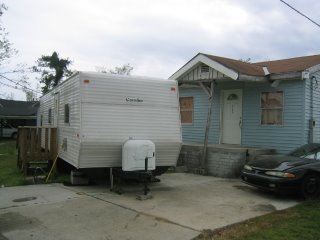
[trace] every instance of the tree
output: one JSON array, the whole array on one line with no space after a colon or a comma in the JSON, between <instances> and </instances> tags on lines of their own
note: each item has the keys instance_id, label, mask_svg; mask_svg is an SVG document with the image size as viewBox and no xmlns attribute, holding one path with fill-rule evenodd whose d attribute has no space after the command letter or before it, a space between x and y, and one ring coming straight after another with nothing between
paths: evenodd
<instances>
[{"instance_id":1,"label":"tree","mask_svg":"<svg viewBox=\"0 0 320 240\"><path fill-rule=\"evenodd\" d=\"M58 53L54 51L52 55L51 56L47 55L42 55L37 61L37 66L33 66L33 71L36 72L41 73L40 83L44 84L42 87L42 93L44 94L51 90L51 89L59 84L63 79L72 75L72 71L67 67L72 63L67 57L66 59L60 58L59 57Z\"/></svg>"},{"instance_id":2,"label":"tree","mask_svg":"<svg viewBox=\"0 0 320 240\"><path fill-rule=\"evenodd\" d=\"M96 67L96 70L99 72L104 73L108 73L122 75L130 75L132 70L133 70L133 67L128 63L129 64L125 64L120 67L116 67L113 69L109 69L109 70L105 67Z\"/></svg>"},{"instance_id":3,"label":"tree","mask_svg":"<svg viewBox=\"0 0 320 240\"><path fill-rule=\"evenodd\" d=\"M33 90L29 88L30 84L28 81L28 78L26 74L26 66L23 64L15 64L17 65L10 64L12 58L17 56L18 52L12 45L8 38L8 34L7 30L3 26L0 18L0 80L1 80L0 84L11 88L18 89L24 91L24 89ZM2 17L5 11L8 9L6 5L2 3L0 6L0 17ZM12 93L10 97L14 97Z\"/></svg>"},{"instance_id":4,"label":"tree","mask_svg":"<svg viewBox=\"0 0 320 240\"><path fill-rule=\"evenodd\" d=\"M251 58L241 59L243 58L239 59L239 61L247 63L251 63Z\"/></svg>"}]
</instances>

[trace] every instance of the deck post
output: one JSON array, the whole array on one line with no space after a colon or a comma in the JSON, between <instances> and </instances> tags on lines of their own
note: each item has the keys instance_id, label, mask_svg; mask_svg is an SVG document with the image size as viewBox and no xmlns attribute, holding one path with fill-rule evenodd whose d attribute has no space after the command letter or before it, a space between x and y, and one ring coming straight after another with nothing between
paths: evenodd
<instances>
[{"instance_id":1,"label":"deck post","mask_svg":"<svg viewBox=\"0 0 320 240\"><path fill-rule=\"evenodd\" d=\"M210 83L210 89L209 89L201 82L199 83L208 96L208 110L206 127L205 131L205 135L203 151L201 162L201 168L205 171L204 174L206 173L207 167L207 147L209 138L209 134L211 123L212 107L214 99L214 87L215 83L216 82L212 81Z\"/></svg>"},{"instance_id":2,"label":"deck post","mask_svg":"<svg viewBox=\"0 0 320 240\"><path fill-rule=\"evenodd\" d=\"M51 128L31 126L24 126L18 128L17 150L18 150L17 162L17 166L26 176L28 172L27 170L29 162L47 162L53 161L56 157L58 153L57 142L57 128Z\"/></svg>"}]
</instances>

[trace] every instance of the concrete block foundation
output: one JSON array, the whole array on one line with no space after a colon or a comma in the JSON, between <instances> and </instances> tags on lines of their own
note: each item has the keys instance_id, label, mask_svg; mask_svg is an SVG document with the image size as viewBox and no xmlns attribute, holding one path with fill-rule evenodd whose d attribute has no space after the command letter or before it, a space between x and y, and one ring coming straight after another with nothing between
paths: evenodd
<instances>
[{"instance_id":1,"label":"concrete block foundation","mask_svg":"<svg viewBox=\"0 0 320 240\"><path fill-rule=\"evenodd\" d=\"M207 168L203 170L201 167L201 162L203 151L203 145L189 144L184 144L179 155L178 166L185 166L188 172L192 172L192 173L209 175L217 177L230 178L236 178L240 176L241 170L247 161L248 161L259 155L273 154L276 152L271 149L263 149L249 148L231 145L209 145L207 153Z\"/></svg>"}]
</instances>

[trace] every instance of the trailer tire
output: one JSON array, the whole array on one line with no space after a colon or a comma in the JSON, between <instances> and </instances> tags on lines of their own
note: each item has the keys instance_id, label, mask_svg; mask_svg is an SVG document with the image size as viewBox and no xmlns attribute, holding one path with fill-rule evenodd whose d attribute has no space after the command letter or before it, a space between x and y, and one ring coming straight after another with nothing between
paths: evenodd
<instances>
[{"instance_id":1,"label":"trailer tire","mask_svg":"<svg viewBox=\"0 0 320 240\"><path fill-rule=\"evenodd\" d=\"M160 166L156 167L157 168L153 171L153 175L156 176L162 175L164 173L169 169L169 166Z\"/></svg>"}]
</instances>

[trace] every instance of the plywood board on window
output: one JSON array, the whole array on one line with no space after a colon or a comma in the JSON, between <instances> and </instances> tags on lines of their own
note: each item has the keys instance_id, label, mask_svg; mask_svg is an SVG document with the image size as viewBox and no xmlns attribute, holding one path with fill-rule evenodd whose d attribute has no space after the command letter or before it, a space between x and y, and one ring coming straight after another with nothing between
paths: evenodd
<instances>
[{"instance_id":1,"label":"plywood board on window","mask_svg":"<svg viewBox=\"0 0 320 240\"><path fill-rule=\"evenodd\" d=\"M180 100L180 109L183 110L192 110L193 108L193 97L181 97Z\"/></svg>"},{"instance_id":2,"label":"plywood board on window","mask_svg":"<svg viewBox=\"0 0 320 240\"><path fill-rule=\"evenodd\" d=\"M193 116L192 111L181 111L181 123L187 123L191 124L193 120Z\"/></svg>"}]
</instances>

